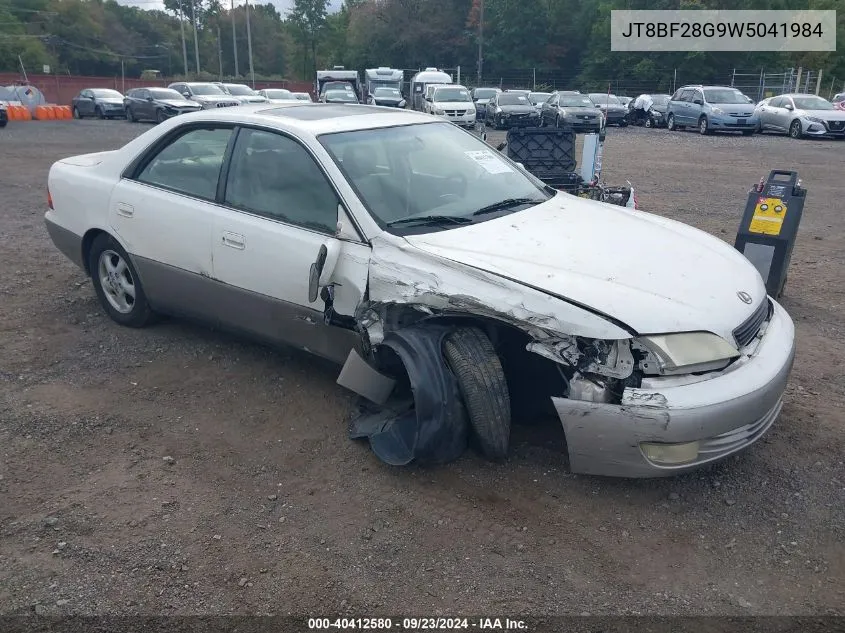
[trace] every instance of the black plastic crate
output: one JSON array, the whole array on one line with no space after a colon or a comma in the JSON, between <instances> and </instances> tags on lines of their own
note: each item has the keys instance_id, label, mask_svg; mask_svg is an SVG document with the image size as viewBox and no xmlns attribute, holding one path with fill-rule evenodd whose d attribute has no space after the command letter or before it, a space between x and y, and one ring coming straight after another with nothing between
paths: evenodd
<instances>
[{"instance_id":1,"label":"black plastic crate","mask_svg":"<svg viewBox=\"0 0 845 633\"><path fill-rule=\"evenodd\" d=\"M561 128L548 128L526 127L512 129L507 132L506 150L508 157L524 165L526 170L542 180L569 182L577 163L575 156L575 133L571 129Z\"/></svg>"}]
</instances>

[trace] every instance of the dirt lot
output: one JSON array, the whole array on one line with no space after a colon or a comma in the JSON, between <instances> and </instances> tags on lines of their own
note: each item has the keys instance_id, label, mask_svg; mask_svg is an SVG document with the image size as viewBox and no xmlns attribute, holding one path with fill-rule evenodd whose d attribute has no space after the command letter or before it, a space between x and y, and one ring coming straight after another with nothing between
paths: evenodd
<instances>
[{"instance_id":1,"label":"dirt lot","mask_svg":"<svg viewBox=\"0 0 845 633\"><path fill-rule=\"evenodd\" d=\"M516 428L512 456L504 465L488 464L470 452L458 462L438 469L392 468L379 462L366 445L347 440L345 421L354 399L334 383L336 368L301 353L268 349L173 319L142 331L120 328L103 315L88 279L52 247L43 224L47 168L60 157L118 147L147 127L123 122L74 121L10 124L0 135L7 156L0 167L0 350L0 613L88 613L187 614L191 613L396 614L845 614L845 375L845 257L841 194L845 141L792 141L784 137L709 137L641 128L609 131L604 172L610 183L634 182L643 209L679 219L732 242L748 187L772 168L798 168L810 193L783 303L796 322L799 350L782 417L764 440L738 457L693 475L664 480L626 481L572 476L568 471L559 427ZM634 242L618 263L638 256Z\"/></svg>"}]
</instances>

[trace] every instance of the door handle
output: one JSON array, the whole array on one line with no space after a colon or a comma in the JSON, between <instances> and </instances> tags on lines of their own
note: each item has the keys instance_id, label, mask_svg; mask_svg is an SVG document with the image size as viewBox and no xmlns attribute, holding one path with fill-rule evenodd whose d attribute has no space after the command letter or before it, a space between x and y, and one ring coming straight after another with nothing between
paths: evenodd
<instances>
[{"instance_id":1,"label":"door handle","mask_svg":"<svg viewBox=\"0 0 845 633\"><path fill-rule=\"evenodd\" d=\"M222 236L222 244L229 247L240 250L245 250L245 239L243 235L225 231Z\"/></svg>"},{"instance_id":2,"label":"door handle","mask_svg":"<svg viewBox=\"0 0 845 633\"><path fill-rule=\"evenodd\" d=\"M124 203L118 202L116 206L116 211L117 215L128 218L132 218L134 215L134 207L128 204Z\"/></svg>"}]
</instances>

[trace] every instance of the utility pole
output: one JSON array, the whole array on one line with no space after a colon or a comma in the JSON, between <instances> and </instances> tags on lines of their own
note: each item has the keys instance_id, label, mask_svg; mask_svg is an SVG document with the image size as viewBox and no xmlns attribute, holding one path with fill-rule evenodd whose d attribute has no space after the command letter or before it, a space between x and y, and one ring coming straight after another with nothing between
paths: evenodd
<instances>
[{"instance_id":1,"label":"utility pole","mask_svg":"<svg viewBox=\"0 0 845 633\"><path fill-rule=\"evenodd\" d=\"M194 42L196 65L196 72L198 76L201 71L198 44L198 32L195 7L196 0L190 0L191 4L194 35Z\"/></svg>"},{"instance_id":2,"label":"utility pole","mask_svg":"<svg viewBox=\"0 0 845 633\"><path fill-rule=\"evenodd\" d=\"M236 28L235 11L234 0L231 0L232 33L233 41L234 65L234 74L236 78L239 74L238 63L238 54L236 34Z\"/></svg>"},{"instance_id":3,"label":"utility pole","mask_svg":"<svg viewBox=\"0 0 845 633\"><path fill-rule=\"evenodd\" d=\"M250 16L249 0L245 0L246 16L247 35L248 45L248 53L249 69L251 77L251 81L253 89L255 85L255 79L253 63L253 57L251 39Z\"/></svg>"},{"instance_id":4,"label":"utility pole","mask_svg":"<svg viewBox=\"0 0 845 633\"><path fill-rule=\"evenodd\" d=\"M220 28L218 25L217 30L218 57L219 65L219 79L221 83L223 80L223 73L222 50L222 44L221 39Z\"/></svg>"},{"instance_id":5,"label":"utility pole","mask_svg":"<svg viewBox=\"0 0 845 633\"><path fill-rule=\"evenodd\" d=\"M184 18L184 13L181 0L179 0L179 16L181 37L184 68L184 72L185 80L188 80L188 69L187 54L186 43L183 18Z\"/></svg>"},{"instance_id":6,"label":"utility pole","mask_svg":"<svg viewBox=\"0 0 845 633\"><path fill-rule=\"evenodd\" d=\"M478 86L482 86L483 66L483 37L484 15L484 0L479 0L479 15L478 38L478 57L477 82Z\"/></svg>"}]
</instances>

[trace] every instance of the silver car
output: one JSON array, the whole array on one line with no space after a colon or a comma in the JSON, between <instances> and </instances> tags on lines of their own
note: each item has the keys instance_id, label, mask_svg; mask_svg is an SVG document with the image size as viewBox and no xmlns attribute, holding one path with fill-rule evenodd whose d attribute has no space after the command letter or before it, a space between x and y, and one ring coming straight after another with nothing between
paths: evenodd
<instances>
[{"instance_id":1,"label":"silver car","mask_svg":"<svg viewBox=\"0 0 845 633\"><path fill-rule=\"evenodd\" d=\"M603 114L585 94L568 94L555 92L548 101L542 104L541 115L541 126L550 125L556 127L567 126L576 131L589 132L597 132L601 129Z\"/></svg>"},{"instance_id":2,"label":"silver car","mask_svg":"<svg viewBox=\"0 0 845 633\"><path fill-rule=\"evenodd\" d=\"M845 111L838 110L832 103L816 95L804 94L786 94L763 100L756 106L755 113L759 121L759 131L772 131L786 133L791 137L797 139L807 136L845 137Z\"/></svg>"}]
</instances>

